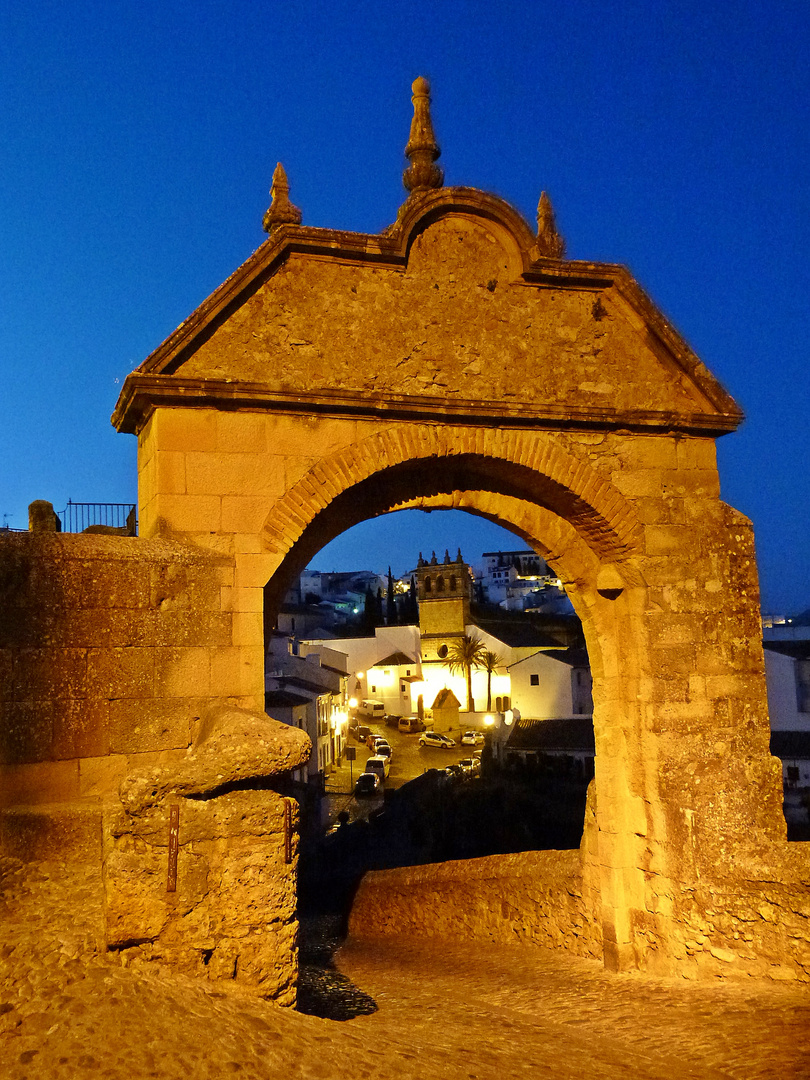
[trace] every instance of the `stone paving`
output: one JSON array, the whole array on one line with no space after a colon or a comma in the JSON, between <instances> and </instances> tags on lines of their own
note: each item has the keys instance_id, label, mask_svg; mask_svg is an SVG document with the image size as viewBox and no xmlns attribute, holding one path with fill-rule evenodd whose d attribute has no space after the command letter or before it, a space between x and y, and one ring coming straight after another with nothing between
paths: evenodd
<instances>
[{"instance_id":1,"label":"stone paving","mask_svg":"<svg viewBox=\"0 0 810 1080\"><path fill-rule=\"evenodd\" d=\"M123 968L103 961L101 919L92 871L0 859L0 1076L5 1080L31 1080L88 1077L187 1080L238 1076L247 1080L369 1078L504 1080L514 1077L577 1078L791 1080L810 1077L810 990L805 986L768 983L691 984L636 976L610 976L597 964L538 949L492 947L436 941L355 941L343 946L335 960L341 974L377 1004L376 1012L339 1023L271 1005L232 986L200 982L151 966Z\"/></svg>"}]
</instances>

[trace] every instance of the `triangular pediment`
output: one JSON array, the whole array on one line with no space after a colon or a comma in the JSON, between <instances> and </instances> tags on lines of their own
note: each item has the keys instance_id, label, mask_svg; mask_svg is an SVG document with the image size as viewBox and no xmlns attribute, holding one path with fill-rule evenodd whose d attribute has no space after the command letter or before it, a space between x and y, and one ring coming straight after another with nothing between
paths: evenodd
<instances>
[{"instance_id":1,"label":"triangular pediment","mask_svg":"<svg viewBox=\"0 0 810 1080\"><path fill-rule=\"evenodd\" d=\"M742 418L739 408L621 266L542 258L527 223L501 199L468 188L444 188L409 198L394 226L377 236L283 225L127 380L112 421L121 430L135 431L157 403L193 405L222 399L254 408L307 407L354 413L384 409L387 413L532 420L549 425L625 425L718 433L735 428Z\"/></svg>"}]
</instances>

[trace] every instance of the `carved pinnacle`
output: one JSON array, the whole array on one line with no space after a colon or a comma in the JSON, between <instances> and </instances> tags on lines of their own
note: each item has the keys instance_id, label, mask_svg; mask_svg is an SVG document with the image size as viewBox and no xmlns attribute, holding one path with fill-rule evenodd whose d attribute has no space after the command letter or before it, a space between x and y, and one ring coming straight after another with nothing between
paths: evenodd
<instances>
[{"instance_id":1,"label":"carved pinnacle","mask_svg":"<svg viewBox=\"0 0 810 1080\"><path fill-rule=\"evenodd\" d=\"M537 245L540 254L547 257L560 259L564 257L565 249L565 241L557 230L554 213L549 196L546 192L542 192L537 209L537 222L538 226Z\"/></svg>"},{"instance_id":2,"label":"carved pinnacle","mask_svg":"<svg viewBox=\"0 0 810 1080\"><path fill-rule=\"evenodd\" d=\"M263 219L263 227L266 232L271 233L273 229L282 224L289 224L300 225L302 218L301 210L290 202L289 195L289 185L285 170L279 161L274 172L270 192L272 202Z\"/></svg>"},{"instance_id":3,"label":"carved pinnacle","mask_svg":"<svg viewBox=\"0 0 810 1080\"><path fill-rule=\"evenodd\" d=\"M442 169L434 164L441 152L435 138L430 112L430 85L426 78L418 77L412 84L412 101L414 108L414 115L411 123L409 140L404 153L411 163L403 172L403 185L410 192L440 188L443 183L444 175Z\"/></svg>"}]
</instances>

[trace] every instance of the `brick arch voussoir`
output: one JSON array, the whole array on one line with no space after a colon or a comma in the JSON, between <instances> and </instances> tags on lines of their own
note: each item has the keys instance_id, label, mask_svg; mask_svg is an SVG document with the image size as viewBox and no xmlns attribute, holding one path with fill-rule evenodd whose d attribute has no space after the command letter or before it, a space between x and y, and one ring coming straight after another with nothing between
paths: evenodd
<instances>
[{"instance_id":1,"label":"brick arch voussoir","mask_svg":"<svg viewBox=\"0 0 810 1080\"><path fill-rule=\"evenodd\" d=\"M523 433L508 429L476 428L426 424L422 425L399 425L373 435L316 463L276 504L261 530L264 549L280 554L288 552L321 510L325 509L333 499L380 472L397 465L421 460L469 455L528 468L567 494L567 510L560 511L599 554L618 562L638 552L641 528L631 504L586 462L550 442L527 439Z\"/></svg>"}]
</instances>

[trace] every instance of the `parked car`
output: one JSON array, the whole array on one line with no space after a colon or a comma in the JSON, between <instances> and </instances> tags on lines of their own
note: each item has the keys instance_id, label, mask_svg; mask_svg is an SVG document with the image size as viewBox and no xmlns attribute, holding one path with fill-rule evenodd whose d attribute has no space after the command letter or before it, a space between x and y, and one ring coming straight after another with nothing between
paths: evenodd
<instances>
[{"instance_id":1,"label":"parked car","mask_svg":"<svg viewBox=\"0 0 810 1080\"><path fill-rule=\"evenodd\" d=\"M398 731L405 733L419 733L425 731L425 725L418 715L411 715L404 717L400 717L398 723Z\"/></svg>"},{"instance_id":2,"label":"parked car","mask_svg":"<svg viewBox=\"0 0 810 1080\"><path fill-rule=\"evenodd\" d=\"M367 726L361 725L354 729L354 736L358 742L365 743L372 730Z\"/></svg>"},{"instance_id":3,"label":"parked car","mask_svg":"<svg viewBox=\"0 0 810 1080\"><path fill-rule=\"evenodd\" d=\"M458 763L450 763L444 770L449 780L454 781L458 781L464 778L464 771Z\"/></svg>"},{"instance_id":4,"label":"parked car","mask_svg":"<svg viewBox=\"0 0 810 1080\"><path fill-rule=\"evenodd\" d=\"M464 773L471 776L480 773L480 759L470 757L472 758L464 758L459 760L458 764Z\"/></svg>"},{"instance_id":5,"label":"parked car","mask_svg":"<svg viewBox=\"0 0 810 1080\"><path fill-rule=\"evenodd\" d=\"M354 789L356 796L370 796L377 793L382 779L376 771L363 773L359 776Z\"/></svg>"},{"instance_id":6,"label":"parked car","mask_svg":"<svg viewBox=\"0 0 810 1080\"><path fill-rule=\"evenodd\" d=\"M384 703L374 699L363 699L357 708L358 715L366 717L373 720L383 720L385 713Z\"/></svg>"},{"instance_id":7,"label":"parked car","mask_svg":"<svg viewBox=\"0 0 810 1080\"><path fill-rule=\"evenodd\" d=\"M425 731L420 735L419 742L419 746L429 746L448 749L455 746L455 740L444 735L433 731Z\"/></svg>"},{"instance_id":8,"label":"parked car","mask_svg":"<svg viewBox=\"0 0 810 1080\"><path fill-rule=\"evenodd\" d=\"M377 740L381 739L386 742L385 737L370 729L368 729L368 734L365 741L368 748L373 751Z\"/></svg>"},{"instance_id":9,"label":"parked car","mask_svg":"<svg viewBox=\"0 0 810 1080\"><path fill-rule=\"evenodd\" d=\"M403 718L398 714L386 714L385 718L385 722L386 726L394 728L398 728L399 723Z\"/></svg>"},{"instance_id":10,"label":"parked car","mask_svg":"<svg viewBox=\"0 0 810 1080\"><path fill-rule=\"evenodd\" d=\"M468 730L463 733L460 741L462 745L476 746L484 743L484 736L482 732L473 730Z\"/></svg>"},{"instance_id":11,"label":"parked car","mask_svg":"<svg viewBox=\"0 0 810 1080\"><path fill-rule=\"evenodd\" d=\"M375 755L387 757L390 761L392 757L392 749L389 743L383 738L378 738L375 743L373 748Z\"/></svg>"},{"instance_id":12,"label":"parked car","mask_svg":"<svg viewBox=\"0 0 810 1080\"><path fill-rule=\"evenodd\" d=\"M390 763L387 757L380 755L375 755L368 758L365 764L365 772L375 772L380 778L380 780L384 780L388 777L390 770Z\"/></svg>"}]
</instances>

